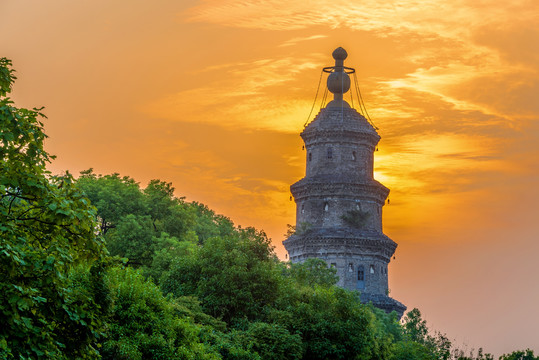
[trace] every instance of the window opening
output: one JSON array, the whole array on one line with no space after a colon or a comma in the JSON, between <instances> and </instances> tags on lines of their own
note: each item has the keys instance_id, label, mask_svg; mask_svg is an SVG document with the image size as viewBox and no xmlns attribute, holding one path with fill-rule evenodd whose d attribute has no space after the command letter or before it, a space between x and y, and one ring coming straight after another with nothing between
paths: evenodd
<instances>
[{"instance_id":1,"label":"window opening","mask_svg":"<svg viewBox=\"0 0 539 360\"><path fill-rule=\"evenodd\" d=\"M349 267L348 268L349 272L353 272L354 271L353 264L354 263L349 263Z\"/></svg>"},{"instance_id":2,"label":"window opening","mask_svg":"<svg viewBox=\"0 0 539 360\"><path fill-rule=\"evenodd\" d=\"M361 266L359 266L358 271L358 281L364 281L364 268L361 264Z\"/></svg>"},{"instance_id":3,"label":"window opening","mask_svg":"<svg viewBox=\"0 0 539 360\"><path fill-rule=\"evenodd\" d=\"M352 153L352 161L356 161L356 153L354 150Z\"/></svg>"},{"instance_id":4,"label":"window opening","mask_svg":"<svg viewBox=\"0 0 539 360\"><path fill-rule=\"evenodd\" d=\"M301 213L303 214L305 210L304 211L305 206L306 205L302 204L301 209Z\"/></svg>"},{"instance_id":5,"label":"window opening","mask_svg":"<svg viewBox=\"0 0 539 360\"><path fill-rule=\"evenodd\" d=\"M312 153L309 153L308 156L308 160L309 162L312 161Z\"/></svg>"},{"instance_id":6,"label":"window opening","mask_svg":"<svg viewBox=\"0 0 539 360\"><path fill-rule=\"evenodd\" d=\"M327 211L325 212L329 211L329 204L326 202L324 205L324 211Z\"/></svg>"},{"instance_id":7,"label":"window opening","mask_svg":"<svg viewBox=\"0 0 539 360\"><path fill-rule=\"evenodd\" d=\"M371 264L370 267L370 273L373 274L375 273L375 266Z\"/></svg>"},{"instance_id":8,"label":"window opening","mask_svg":"<svg viewBox=\"0 0 539 360\"><path fill-rule=\"evenodd\" d=\"M330 146L327 150L327 157L328 159L332 159L333 157L333 152L331 147Z\"/></svg>"}]
</instances>

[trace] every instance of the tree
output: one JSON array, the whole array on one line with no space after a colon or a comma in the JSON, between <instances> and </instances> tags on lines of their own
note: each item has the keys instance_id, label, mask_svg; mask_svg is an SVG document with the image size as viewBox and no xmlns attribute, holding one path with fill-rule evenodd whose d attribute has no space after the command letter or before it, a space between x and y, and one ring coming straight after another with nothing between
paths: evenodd
<instances>
[{"instance_id":1,"label":"tree","mask_svg":"<svg viewBox=\"0 0 539 360\"><path fill-rule=\"evenodd\" d=\"M379 324L370 308L366 305L361 304L358 293L349 291L335 286L328 287L319 285L309 286L299 286L292 283L276 302L275 306L268 311L267 322L279 324L288 330L292 334L301 334L305 359L388 359L390 352L389 348L391 339Z\"/></svg>"},{"instance_id":2,"label":"tree","mask_svg":"<svg viewBox=\"0 0 539 360\"><path fill-rule=\"evenodd\" d=\"M194 227L194 231L195 231L200 243L203 244L208 239L214 237L222 237L231 235L236 231L233 222L226 216L216 214L213 210L209 209L206 205L197 202L193 202L189 205L194 209L196 215L196 219Z\"/></svg>"},{"instance_id":3,"label":"tree","mask_svg":"<svg viewBox=\"0 0 539 360\"><path fill-rule=\"evenodd\" d=\"M112 294L114 294L113 305L107 328L107 336L103 341L101 354L104 359L118 360L125 359L203 359L211 360L221 358L210 347L202 343L199 337L200 329L189 317L181 316L182 312L180 304L170 298L166 298L152 281L144 278L140 272L131 268L112 268L109 273L109 280Z\"/></svg>"},{"instance_id":4,"label":"tree","mask_svg":"<svg viewBox=\"0 0 539 360\"><path fill-rule=\"evenodd\" d=\"M192 256L181 258L174 264L169 276L163 283L163 291L172 293L177 296L188 295L198 296L205 311L212 316L222 319L229 324L242 319L254 320L260 317L265 306L272 303L278 295L280 269L277 265L277 260L266 234L251 228L242 229L238 228L235 233L226 237L215 237L206 239L205 243L194 252Z\"/></svg>"},{"instance_id":5,"label":"tree","mask_svg":"<svg viewBox=\"0 0 539 360\"><path fill-rule=\"evenodd\" d=\"M310 286L318 285L325 286L331 286L336 284L338 280L338 276L336 274L336 269L328 266L324 260L316 258L310 258L301 263L290 264L289 273L297 282L303 285Z\"/></svg>"},{"instance_id":6,"label":"tree","mask_svg":"<svg viewBox=\"0 0 539 360\"><path fill-rule=\"evenodd\" d=\"M92 168L81 172L81 175L77 181L77 184L97 209L97 217L99 221L102 235L106 235L110 230L115 228L123 217L129 215L145 215L147 211L145 204L143 195L138 184L131 178L126 176L122 177L117 173L103 176L94 174Z\"/></svg>"},{"instance_id":7,"label":"tree","mask_svg":"<svg viewBox=\"0 0 539 360\"><path fill-rule=\"evenodd\" d=\"M298 360L302 358L303 349L301 336L298 334L292 334L282 326L278 324L272 324L261 322L254 322L249 324L247 330L242 332L242 337L245 347L259 354L262 359L287 360Z\"/></svg>"},{"instance_id":8,"label":"tree","mask_svg":"<svg viewBox=\"0 0 539 360\"><path fill-rule=\"evenodd\" d=\"M147 186L144 190L144 198L148 209L148 213L153 221L154 230L158 232L165 232L174 237L181 239L195 226L195 221L196 217L194 209L186 204L183 197L178 198L174 196L174 188L171 183L166 182L154 179Z\"/></svg>"},{"instance_id":9,"label":"tree","mask_svg":"<svg viewBox=\"0 0 539 360\"><path fill-rule=\"evenodd\" d=\"M118 255L122 257L128 258L131 265L140 266L144 265L149 266L152 262L154 254L154 237L155 233L152 227L152 222L150 216L128 214L120 219L114 229L110 230L106 237L107 248L112 255Z\"/></svg>"},{"instance_id":10,"label":"tree","mask_svg":"<svg viewBox=\"0 0 539 360\"><path fill-rule=\"evenodd\" d=\"M96 175L91 168L82 172L77 184L97 208L97 219L100 224L100 230L105 239L107 248L111 254L129 258L129 264L135 267L144 267L153 276L162 276L151 269L156 254L161 253L159 263L162 271L167 270L172 260L171 256L163 256L164 245L170 253L176 253L171 244L182 240L192 241L194 236L195 209L184 203L183 198L175 198L173 184L153 179L143 191L135 180L127 176L121 176L116 173L109 175ZM169 263L165 264L164 259L168 259ZM171 241L161 241L167 238Z\"/></svg>"},{"instance_id":11,"label":"tree","mask_svg":"<svg viewBox=\"0 0 539 360\"><path fill-rule=\"evenodd\" d=\"M429 352L433 354L435 359L441 359L446 360L450 358L452 346L451 342L446 335L439 332L436 332L434 336L430 335L429 330L427 326L426 321L422 319L420 311L416 307L404 316L404 326L405 336L410 340L426 347Z\"/></svg>"},{"instance_id":12,"label":"tree","mask_svg":"<svg viewBox=\"0 0 539 360\"><path fill-rule=\"evenodd\" d=\"M539 356L537 357L535 356L533 351L529 349L528 349L524 351L515 351L510 354L501 355L500 360L539 360Z\"/></svg>"},{"instance_id":13,"label":"tree","mask_svg":"<svg viewBox=\"0 0 539 360\"><path fill-rule=\"evenodd\" d=\"M87 311L97 307L92 291L82 292L70 282L69 273L77 266L89 267L96 265L106 257L103 243L95 234L95 209L74 184L74 180L69 173L58 176L52 176L45 166L54 158L43 149L43 142L46 137L40 119L45 118L40 109L29 110L15 107L8 97L15 79L10 61L2 57L0 64L0 229L2 235L0 245L0 358L52 358L56 359L93 358L98 356L93 344L100 334L100 319L97 313Z\"/></svg>"}]
</instances>

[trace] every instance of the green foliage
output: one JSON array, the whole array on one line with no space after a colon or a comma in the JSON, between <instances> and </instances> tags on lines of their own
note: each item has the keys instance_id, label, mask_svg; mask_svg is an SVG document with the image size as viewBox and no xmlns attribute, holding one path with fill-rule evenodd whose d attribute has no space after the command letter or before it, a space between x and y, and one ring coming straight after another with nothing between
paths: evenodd
<instances>
[{"instance_id":1,"label":"green foliage","mask_svg":"<svg viewBox=\"0 0 539 360\"><path fill-rule=\"evenodd\" d=\"M169 275L173 265L178 259L189 256L195 252L197 248L197 237L192 230L186 234L186 235L182 241L170 236L164 232L157 238L153 237L152 245L154 250L153 259L149 267L144 268L144 273L155 279L157 283L161 284Z\"/></svg>"},{"instance_id":2,"label":"green foliage","mask_svg":"<svg viewBox=\"0 0 539 360\"><path fill-rule=\"evenodd\" d=\"M99 263L105 256L104 244L95 235L95 211L89 202L75 186L71 175L53 176L44 168L53 158L43 148L43 142L46 137L40 118L45 118L39 109L28 110L15 107L10 99L4 96L10 92L13 79L10 60L2 58L0 62L0 174L0 231L2 235L0 246L0 291L2 295L0 305L0 358L94 358L98 356L93 344L100 333L100 324L94 290L83 291L70 280L70 272L78 266L90 268L94 262Z\"/></svg>"},{"instance_id":3,"label":"green foliage","mask_svg":"<svg viewBox=\"0 0 539 360\"><path fill-rule=\"evenodd\" d=\"M141 215L128 214L120 219L114 229L113 229L106 235L107 247L112 255L117 255L128 258L131 265L150 265L153 259L153 240L154 232L150 217Z\"/></svg>"},{"instance_id":4,"label":"green foliage","mask_svg":"<svg viewBox=\"0 0 539 360\"><path fill-rule=\"evenodd\" d=\"M266 234L250 228L244 229L239 228L233 234L225 238L216 237L207 239L203 247L198 248L190 257L178 259L170 273L169 277L163 282L163 289L178 296L185 295L194 295L200 298L203 308L208 314L221 319L228 323L242 318L255 319L259 317L264 306L272 302L277 295L279 269L277 265L277 261Z\"/></svg>"},{"instance_id":5,"label":"green foliage","mask_svg":"<svg viewBox=\"0 0 539 360\"><path fill-rule=\"evenodd\" d=\"M300 235L305 234L311 230L312 228L312 224L308 222L301 222L298 226L290 225L292 224L287 224L287 232L283 235L287 238L293 235Z\"/></svg>"},{"instance_id":6,"label":"green foliage","mask_svg":"<svg viewBox=\"0 0 539 360\"><path fill-rule=\"evenodd\" d=\"M422 319L420 311L416 308L407 313L403 321L403 337L392 345L392 359L428 359L439 360L444 359L467 360L493 360L494 358L491 354L483 352L481 347L475 355L471 350L469 356L465 355L463 351L453 346L445 334L436 331L432 336L427 326L426 321Z\"/></svg>"},{"instance_id":7,"label":"green foliage","mask_svg":"<svg viewBox=\"0 0 539 360\"><path fill-rule=\"evenodd\" d=\"M360 210L350 210L341 216L341 218L344 222L350 226L358 229L362 229L365 225L370 216L369 212L364 212Z\"/></svg>"},{"instance_id":8,"label":"green foliage","mask_svg":"<svg viewBox=\"0 0 539 360\"><path fill-rule=\"evenodd\" d=\"M416 308L415 308L406 314L404 320L404 328L407 338L417 343L426 347L436 358L446 360L450 358L451 354L451 347L452 345L449 339L445 335L438 332L433 336L430 335L425 320L422 319L420 311Z\"/></svg>"},{"instance_id":9,"label":"green foliage","mask_svg":"<svg viewBox=\"0 0 539 360\"><path fill-rule=\"evenodd\" d=\"M288 270L289 275L293 277L295 281L304 286L312 286L317 285L326 286L331 286L336 284L338 280L337 272L335 268L329 267L324 260L316 258L310 258L301 263L290 264L289 271Z\"/></svg>"},{"instance_id":10,"label":"green foliage","mask_svg":"<svg viewBox=\"0 0 539 360\"><path fill-rule=\"evenodd\" d=\"M195 202L190 204L196 215L196 221L194 226L194 230L201 244L203 244L207 239L215 237L223 237L235 233L235 228L233 223L229 218L222 215L215 214L215 212L207 207L208 206Z\"/></svg>"},{"instance_id":11,"label":"green foliage","mask_svg":"<svg viewBox=\"0 0 539 360\"><path fill-rule=\"evenodd\" d=\"M299 334L292 334L282 326L278 324L272 324L261 322L254 322L249 324L248 329L243 332L243 343L247 342L245 347L259 354L262 359L287 360L302 359L303 348L302 339Z\"/></svg>"},{"instance_id":12,"label":"green foliage","mask_svg":"<svg viewBox=\"0 0 539 360\"><path fill-rule=\"evenodd\" d=\"M435 354L430 351L427 347L422 344L412 341L400 341L393 344L392 343L391 352L390 360L435 360L439 359Z\"/></svg>"},{"instance_id":13,"label":"green foliage","mask_svg":"<svg viewBox=\"0 0 539 360\"><path fill-rule=\"evenodd\" d=\"M174 197L174 189L171 184L158 180L152 180L145 189L141 190L138 183L129 177L116 174L102 176L94 174L92 168L82 172L77 184L91 200L97 208L97 218L100 224L100 229L106 241L107 247L111 254L129 259L129 264L136 267L143 267L147 273L157 280L163 277L164 272L168 271L175 256L180 256L185 250L186 246L180 243L187 241L191 244L198 241L194 231L195 225L196 209L189 205L184 203L183 199Z\"/></svg>"},{"instance_id":14,"label":"green foliage","mask_svg":"<svg viewBox=\"0 0 539 360\"><path fill-rule=\"evenodd\" d=\"M193 319L196 324L200 324L206 326L210 328L214 331L225 332L227 328L226 323L213 317L212 317L204 312L200 304L200 302L196 297L190 296L182 296L174 298L178 306L178 310L180 315Z\"/></svg>"},{"instance_id":15,"label":"green foliage","mask_svg":"<svg viewBox=\"0 0 539 360\"><path fill-rule=\"evenodd\" d=\"M105 340L102 345L101 356L105 359L217 359L221 357L199 339L200 327L193 323L192 319L182 315L183 311L181 305L169 298L164 297L158 287L149 280L145 280L140 272L130 268L123 269L115 268L110 271L109 279L111 292L113 296L113 303Z\"/></svg>"},{"instance_id":16,"label":"green foliage","mask_svg":"<svg viewBox=\"0 0 539 360\"><path fill-rule=\"evenodd\" d=\"M146 210L143 195L139 187L139 184L127 176L121 177L116 173L104 176L94 174L92 168L82 172L77 182L78 186L90 200L93 205L97 208L97 214L100 224L101 234L106 235L110 229L115 228L123 217L130 214L137 215L146 215Z\"/></svg>"},{"instance_id":17,"label":"green foliage","mask_svg":"<svg viewBox=\"0 0 539 360\"><path fill-rule=\"evenodd\" d=\"M454 349L452 357L457 360L494 360L494 358L491 354L487 353L483 353L483 349L479 348L477 355L474 355L472 350L469 356L465 356L463 351L458 349ZM499 358L502 359L502 357Z\"/></svg>"},{"instance_id":18,"label":"green foliage","mask_svg":"<svg viewBox=\"0 0 539 360\"><path fill-rule=\"evenodd\" d=\"M524 351L515 351L510 354L501 355L500 360L539 360L539 356L536 357L533 351L529 349L528 349Z\"/></svg>"},{"instance_id":19,"label":"green foliage","mask_svg":"<svg viewBox=\"0 0 539 360\"><path fill-rule=\"evenodd\" d=\"M304 359L382 359L388 357L390 338L382 332L372 312L367 306L361 304L357 293L348 291L334 286L330 287L323 287L316 285L311 287L289 288L287 299L277 305L276 309L269 314L269 321L281 324L291 333L301 334L304 350Z\"/></svg>"},{"instance_id":20,"label":"green foliage","mask_svg":"<svg viewBox=\"0 0 539 360\"><path fill-rule=\"evenodd\" d=\"M296 233L296 227L295 225L287 224L287 230L285 234L284 235L285 238L288 238Z\"/></svg>"},{"instance_id":21,"label":"green foliage","mask_svg":"<svg viewBox=\"0 0 539 360\"><path fill-rule=\"evenodd\" d=\"M195 227L196 211L184 203L184 198L176 198L174 195L174 189L171 183L167 183L159 180L152 180L144 190L144 198L148 209L148 213L152 220L155 232L165 232L174 237L183 239L187 232Z\"/></svg>"},{"instance_id":22,"label":"green foliage","mask_svg":"<svg viewBox=\"0 0 539 360\"><path fill-rule=\"evenodd\" d=\"M11 67L13 63L9 59L5 58L0 58L0 97L4 97L11 92L13 83L17 78L13 75L14 71Z\"/></svg>"},{"instance_id":23,"label":"green foliage","mask_svg":"<svg viewBox=\"0 0 539 360\"><path fill-rule=\"evenodd\" d=\"M305 234L311 230L313 225L311 223L307 222L302 222L294 229L296 230L296 234L299 235Z\"/></svg>"},{"instance_id":24,"label":"green foliage","mask_svg":"<svg viewBox=\"0 0 539 360\"><path fill-rule=\"evenodd\" d=\"M220 355L223 360L264 360L258 354L244 347L246 343L248 348L253 346L249 344L244 335L243 332L233 331L225 333L217 331L210 327L203 327L200 335L205 344Z\"/></svg>"}]
</instances>

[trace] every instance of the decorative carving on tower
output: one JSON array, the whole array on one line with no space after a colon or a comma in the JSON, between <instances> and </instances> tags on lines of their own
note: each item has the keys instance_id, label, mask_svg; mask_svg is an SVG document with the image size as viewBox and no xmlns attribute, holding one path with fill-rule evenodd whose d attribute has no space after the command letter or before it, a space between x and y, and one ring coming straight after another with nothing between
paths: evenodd
<instances>
[{"instance_id":1,"label":"decorative carving on tower","mask_svg":"<svg viewBox=\"0 0 539 360\"><path fill-rule=\"evenodd\" d=\"M382 232L382 210L390 190L373 178L373 156L380 137L370 122L344 100L343 96L350 88L350 78L348 74L356 71L343 65L348 53L341 46L332 53L336 66L323 68L328 73L327 88L335 96L305 128L300 135L305 143L306 157L306 176L291 186L291 191L296 203L296 233L283 242L292 263L301 262L309 258L321 258L336 269L339 277L338 286L352 290L360 290L362 302L371 302L375 306L388 312L395 311L401 316L406 309L404 305L388 296L388 265L398 245Z\"/></svg>"}]
</instances>

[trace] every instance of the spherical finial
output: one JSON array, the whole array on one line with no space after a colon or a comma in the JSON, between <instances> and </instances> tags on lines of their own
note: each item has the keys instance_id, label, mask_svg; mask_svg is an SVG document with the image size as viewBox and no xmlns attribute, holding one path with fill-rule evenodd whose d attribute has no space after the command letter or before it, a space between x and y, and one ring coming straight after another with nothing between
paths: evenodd
<instances>
[{"instance_id":1,"label":"spherical finial","mask_svg":"<svg viewBox=\"0 0 539 360\"><path fill-rule=\"evenodd\" d=\"M333 51L332 55L335 60L339 60L344 61L347 57L348 55L345 49L341 47L339 47Z\"/></svg>"},{"instance_id":2,"label":"spherical finial","mask_svg":"<svg viewBox=\"0 0 539 360\"><path fill-rule=\"evenodd\" d=\"M350 78L347 73L341 72L333 72L328 76L327 81L327 86L329 91L334 94L343 94L347 92L350 88Z\"/></svg>"}]
</instances>

